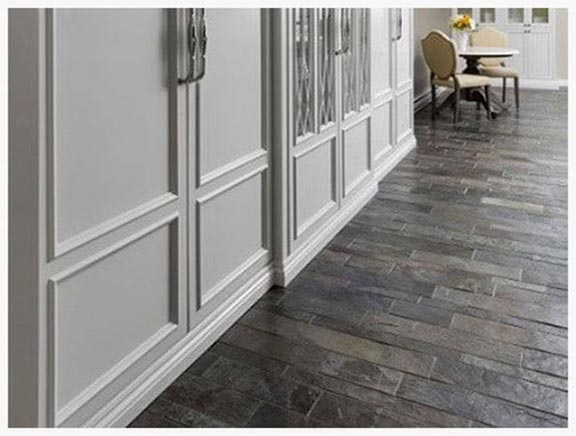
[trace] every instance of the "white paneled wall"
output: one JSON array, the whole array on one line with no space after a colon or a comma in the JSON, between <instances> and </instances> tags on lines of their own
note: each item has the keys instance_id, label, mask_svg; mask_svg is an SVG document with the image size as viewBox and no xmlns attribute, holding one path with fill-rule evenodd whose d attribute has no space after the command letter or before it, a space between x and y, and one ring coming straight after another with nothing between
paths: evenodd
<instances>
[{"instance_id":1,"label":"white paneled wall","mask_svg":"<svg viewBox=\"0 0 576 436\"><path fill-rule=\"evenodd\" d=\"M274 284L287 284L375 192L379 179L414 147L412 93L412 11L407 9L196 9L99 9L11 10L9 22L10 50L10 426L125 426Z\"/></svg>"}]
</instances>

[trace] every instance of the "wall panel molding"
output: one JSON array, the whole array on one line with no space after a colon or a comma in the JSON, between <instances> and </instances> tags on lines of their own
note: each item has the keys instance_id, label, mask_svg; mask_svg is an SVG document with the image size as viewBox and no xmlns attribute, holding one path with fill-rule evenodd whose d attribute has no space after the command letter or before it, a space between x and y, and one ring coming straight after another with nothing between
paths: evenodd
<instances>
[{"instance_id":1,"label":"wall panel molding","mask_svg":"<svg viewBox=\"0 0 576 436\"><path fill-rule=\"evenodd\" d=\"M48 425L53 426L61 425L106 389L140 359L178 330L182 329L185 320L181 317L178 308L182 305L178 275L180 260L178 249L178 235L179 213L175 213L128 237L107 249L100 252L55 275L48 280L47 287L48 296L47 303L48 335L47 361L48 383ZM58 311L59 291L63 283L89 269L95 265L121 252L138 241L145 239L159 230L167 227L169 234L170 260L169 271L170 275L169 294L168 298L170 302L169 317L169 322L163 326L127 355L87 386L71 400L61 407L57 407L58 401L58 323L59 315Z\"/></svg>"}]
</instances>

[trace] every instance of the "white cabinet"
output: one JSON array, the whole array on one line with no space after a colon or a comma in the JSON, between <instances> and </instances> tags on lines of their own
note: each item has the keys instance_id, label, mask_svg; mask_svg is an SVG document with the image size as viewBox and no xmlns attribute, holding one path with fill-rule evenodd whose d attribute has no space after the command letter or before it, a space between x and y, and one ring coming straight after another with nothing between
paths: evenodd
<instances>
[{"instance_id":1,"label":"white cabinet","mask_svg":"<svg viewBox=\"0 0 576 436\"><path fill-rule=\"evenodd\" d=\"M477 22L479 26L490 26L508 34L510 46L519 50L520 54L506 60L507 65L518 70L521 76L521 83L545 86L546 81L554 81L556 77L555 67L556 63L555 54L555 9L551 8L459 8L453 9L453 13L470 14Z\"/></svg>"},{"instance_id":2,"label":"white cabinet","mask_svg":"<svg viewBox=\"0 0 576 436\"><path fill-rule=\"evenodd\" d=\"M123 426L134 418L275 283L287 283L374 194L380 178L414 147L412 104L412 12L408 9L192 9L16 9L9 11L10 114L10 320L10 426Z\"/></svg>"},{"instance_id":3,"label":"white cabinet","mask_svg":"<svg viewBox=\"0 0 576 436\"><path fill-rule=\"evenodd\" d=\"M10 133L11 199L11 256L10 423L16 426L85 426L125 424L203 351L272 284L271 229L269 11L257 9L164 10L160 9L59 9L51 10L12 10L10 18L11 118ZM196 40L188 41L192 30Z\"/></svg>"},{"instance_id":4,"label":"white cabinet","mask_svg":"<svg viewBox=\"0 0 576 436\"><path fill-rule=\"evenodd\" d=\"M275 93L279 107L275 121L275 142L280 145L275 159L276 171L275 210L282 211L275 218L276 259L277 281L282 284L288 283L306 264L371 197L376 192L377 182L416 144L413 133L412 10L408 9L303 9L279 10L274 14L277 30L274 53L279 72Z\"/></svg>"}]
</instances>

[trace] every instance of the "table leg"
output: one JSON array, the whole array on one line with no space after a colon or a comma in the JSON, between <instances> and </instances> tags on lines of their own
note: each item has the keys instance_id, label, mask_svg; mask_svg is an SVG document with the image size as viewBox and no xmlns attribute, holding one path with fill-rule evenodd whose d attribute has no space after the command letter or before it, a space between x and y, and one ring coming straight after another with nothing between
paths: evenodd
<instances>
[{"instance_id":1,"label":"table leg","mask_svg":"<svg viewBox=\"0 0 576 436\"><path fill-rule=\"evenodd\" d=\"M466 57L466 67L463 71L464 74L471 74L478 75L481 73L479 68L478 65L479 58L471 56L472 57Z\"/></svg>"}]
</instances>

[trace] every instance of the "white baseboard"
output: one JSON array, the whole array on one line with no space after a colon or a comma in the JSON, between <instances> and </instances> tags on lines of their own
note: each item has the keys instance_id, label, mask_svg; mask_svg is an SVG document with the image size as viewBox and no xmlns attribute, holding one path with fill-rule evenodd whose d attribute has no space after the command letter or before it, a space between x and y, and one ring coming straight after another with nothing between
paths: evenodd
<instances>
[{"instance_id":1,"label":"white baseboard","mask_svg":"<svg viewBox=\"0 0 576 436\"><path fill-rule=\"evenodd\" d=\"M269 265L237 292L232 295L224 304L190 332L161 359L126 387L121 394L84 424L85 427L125 427L140 413L202 354L256 302L273 284L273 267Z\"/></svg>"},{"instance_id":2,"label":"white baseboard","mask_svg":"<svg viewBox=\"0 0 576 436\"><path fill-rule=\"evenodd\" d=\"M520 78L520 89L557 90L562 87L568 87L568 80L540 80L524 79ZM491 81L492 86L502 88L502 78L492 78ZM507 88L513 88L514 84L513 79L507 79Z\"/></svg>"},{"instance_id":3,"label":"white baseboard","mask_svg":"<svg viewBox=\"0 0 576 436\"><path fill-rule=\"evenodd\" d=\"M414 103L414 113L418 112L431 103L431 91L429 90L415 98ZM449 92L450 90L446 88L437 87L437 98L441 98L445 94Z\"/></svg>"},{"instance_id":4,"label":"white baseboard","mask_svg":"<svg viewBox=\"0 0 576 436\"><path fill-rule=\"evenodd\" d=\"M375 173L374 178L376 183L378 183L411 151L416 147L416 137L412 134L406 138L404 142L396 147L382 159L384 161L380 166L375 169Z\"/></svg>"},{"instance_id":5,"label":"white baseboard","mask_svg":"<svg viewBox=\"0 0 576 436\"><path fill-rule=\"evenodd\" d=\"M384 158L384 162L380 167L375 170L373 178L365 188L357 194L355 198L336 214L334 218L311 240L299 250L291 254L286 260L283 265L275 270L275 284L282 286L287 286L296 276L328 243L350 220L354 215L358 213L371 198L376 194L378 182L406 156L416 146L416 141L414 135L409 135L403 143L397 146Z\"/></svg>"}]
</instances>

